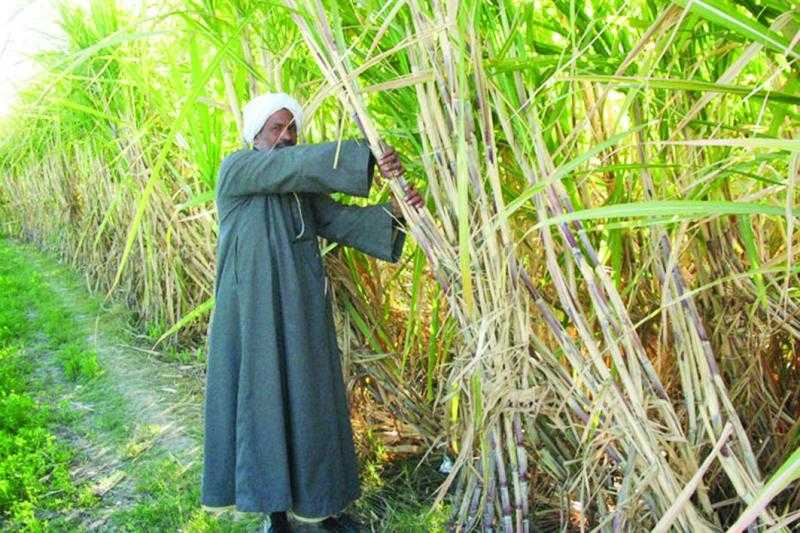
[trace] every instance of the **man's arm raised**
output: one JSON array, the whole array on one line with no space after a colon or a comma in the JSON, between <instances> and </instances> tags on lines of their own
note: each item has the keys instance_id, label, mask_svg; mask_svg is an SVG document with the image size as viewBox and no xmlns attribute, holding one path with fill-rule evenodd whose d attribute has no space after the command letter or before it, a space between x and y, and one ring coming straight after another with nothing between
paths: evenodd
<instances>
[{"instance_id":1,"label":"man's arm raised","mask_svg":"<svg viewBox=\"0 0 800 533\"><path fill-rule=\"evenodd\" d=\"M406 236L395 217L391 214L389 202L367 206L344 205L323 194L308 195L316 222L317 236L351 247L388 262L397 262L400 258Z\"/></svg>"},{"instance_id":2,"label":"man's arm raised","mask_svg":"<svg viewBox=\"0 0 800 533\"><path fill-rule=\"evenodd\" d=\"M356 140L346 141L292 146L273 150L240 150L227 157L222 163L219 173L216 193L218 198L225 197L296 192L313 193L323 193L340 192L354 196L367 197L372 183L374 161L367 143Z\"/></svg>"}]
</instances>

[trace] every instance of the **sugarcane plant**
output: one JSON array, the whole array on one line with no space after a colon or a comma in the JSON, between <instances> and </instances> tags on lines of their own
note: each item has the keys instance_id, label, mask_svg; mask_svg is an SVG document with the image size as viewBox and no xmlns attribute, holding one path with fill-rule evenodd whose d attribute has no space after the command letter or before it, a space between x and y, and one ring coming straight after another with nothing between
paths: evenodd
<instances>
[{"instance_id":1,"label":"sugarcane plant","mask_svg":"<svg viewBox=\"0 0 800 533\"><path fill-rule=\"evenodd\" d=\"M548 80L532 89L518 69L488 79L483 64L486 57L523 58L526 44L514 34L516 21L507 5L487 6L470 2L408 2L409 39L391 50L405 54L412 80L429 71L431 79L414 84L419 108L418 134L423 147L421 159L440 229L432 224L430 215L411 213L411 231L421 245L461 327L459 352L450 366L443 399L451 404L454 423L448 428L457 457L453 471L442 484L438 495L441 499L457 475L450 528L461 531L479 524L484 530L525 531L530 529L528 453L538 447L552 445L542 459L582 454L592 465L572 470L553 463L550 471L564 485L582 477L593 489L597 510L612 510L606 523L615 529L641 527L651 519L661 531L674 524L685 530L714 530L722 524L701 478L687 484L703 462L699 451L709 445L741 501L751 501L763 482L749 438L730 398L701 317L673 255L670 239L658 225L651 230L653 269L664 295L679 304L666 306L665 319L675 339L674 348L682 383L671 392L683 401L673 401L650 360L621 295L581 220L568 220L576 211L562 180L592 156L619 161L616 146L633 137L640 160L646 200L655 200L643 135L654 124L640 124L624 132L587 132L599 138L595 148L557 166L553 154L576 152L578 136L588 129L611 88L587 103L588 115L557 145L550 147L543 131L541 114L556 106L540 89ZM353 64L355 45L348 46L337 5L286 0L296 22L329 85L352 114L377 154L382 146L379 133L369 116ZM560 307L574 333L569 334L518 259L509 216L530 202L538 220L539 245ZM635 58L655 69L659 57L639 57L649 44L669 39L688 11L674 6L659 17L614 74L622 77ZM549 423L539 427L534 416L523 417L515 400L527 396L565 406L550 417L561 420L570 450L547 435ZM531 187L510 205L504 203L499 156L503 151ZM549 73L549 80L568 78L575 65L568 60ZM634 93L616 110L620 115L633 114L639 99ZM576 301L577 279L581 279L588 302ZM590 434L577 441L568 437L581 425ZM530 322L538 319L547 328L538 336ZM778 518L767 510L761 519L774 526ZM479 29L494 22L487 43ZM403 181L393 184L392 191L401 198ZM627 490L618 490L612 481L618 478ZM383 28L398 20L383 20ZM537 310L531 319L529 304Z\"/></svg>"}]
</instances>

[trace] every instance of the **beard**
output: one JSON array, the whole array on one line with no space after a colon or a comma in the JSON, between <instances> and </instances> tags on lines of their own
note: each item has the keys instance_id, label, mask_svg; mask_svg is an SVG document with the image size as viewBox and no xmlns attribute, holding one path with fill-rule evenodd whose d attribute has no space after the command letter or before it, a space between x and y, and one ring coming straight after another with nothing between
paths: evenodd
<instances>
[{"instance_id":1,"label":"beard","mask_svg":"<svg viewBox=\"0 0 800 533\"><path fill-rule=\"evenodd\" d=\"M294 144L296 143L289 141L280 141L280 142L274 145L273 147L274 149L278 149L296 145Z\"/></svg>"}]
</instances>

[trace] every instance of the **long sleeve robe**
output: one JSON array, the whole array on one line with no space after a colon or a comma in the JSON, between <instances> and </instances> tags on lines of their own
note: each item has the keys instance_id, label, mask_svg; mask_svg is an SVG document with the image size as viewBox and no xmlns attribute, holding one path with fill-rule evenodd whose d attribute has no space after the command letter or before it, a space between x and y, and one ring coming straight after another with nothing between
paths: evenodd
<instances>
[{"instance_id":1,"label":"long sleeve robe","mask_svg":"<svg viewBox=\"0 0 800 533\"><path fill-rule=\"evenodd\" d=\"M293 510L302 516L325 516L339 512L361 494L357 463L327 281L316 236L339 242L391 263L398 261L406 238L389 211L389 203L361 207L344 205L329 198L332 191L367 198L371 186L375 162L365 142L342 141L335 169L337 142L286 147L268 152L251 149L235 151L221 163L216 189L219 229L216 272L216 302L210 325L204 413L204 463L201 485L201 504L214 508L234 505L241 512L267 512Z\"/></svg>"}]
</instances>

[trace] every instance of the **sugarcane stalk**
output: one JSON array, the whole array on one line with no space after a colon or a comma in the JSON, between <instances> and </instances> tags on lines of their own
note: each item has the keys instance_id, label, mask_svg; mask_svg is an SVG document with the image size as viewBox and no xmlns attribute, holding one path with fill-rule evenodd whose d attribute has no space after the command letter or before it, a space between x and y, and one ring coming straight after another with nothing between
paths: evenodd
<instances>
[{"instance_id":1,"label":"sugarcane stalk","mask_svg":"<svg viewBox=\"0 0 800 533\"><path fill-rule=\"evenodd\" d=\"M510 414L505 412L502 416L503 423L502 432L510 461L510 468L511 482L514 489L514 499L513 503L514 513L514 530L518 533L523 533L524 529L523 522L525 518L523 511L523 499L527 499L527 494L523 494L523 486L519 469L519 459L516 438L512 427L514 422L514 417L518 416L519 412L515 410Z\"/></svg>"},{"instance_id":2,"label":"sugarcane stalk","mask_svg":"<svg viewBox=\"0 0 800 533\"><path fill-rule=\"evenodd\" d=\"M499 445L497 434L498 430L496 426L489 429L490 448L494 455L495 467L497 474L497 481L499 489L501 509L501 522L504 533L509 533L513 532L510 499L508 482L506 472L505 462L502 451L502 446Z\"/></svg>"},{"instance_id":3,"label":"sugarcane stalk","mask_svg":"<svg viewBox=\"0 0 800 533\"><path fill-rule=\"evenodd\" d=\"M738 415L731 405L703 323L692 298L686 296L686 284L680 271L674 263L672 249L665 232L658 227L654 227L655 247L662 263L657 266L662 284L671 279L670 288L675 297L680 299L683 312L683 318L671 321L675 328L680 324L689 329L699 345L699 350L693 350L691 341L684 334L677 337L684 342L687 353L694 355L692 369L698 371L703 385L697 388L706 392L706 411L710 417L712 436L721 433L722 418L719 403L725 404L729 420L735 428L742 428ZM723 444L721 462L738 493L747 500L753 496L753 490L761 484L759 470L746 433L742 429L735 432L737 445L740 449L745 468L731 458L728 445ZM646 197L653 198L654 187L647 169L643 168L641 172ZM640 161L646 161L640 130L637 146ZM776 517L768 510L765 514L767 523L774 523ZM633 106L637 121L641 122L640 110L639 106ZM684 386L684 390L695 390L693 386ZM706 505L710 506L710 502L706 501Z\"/></svg>"},{"instance_id":4,"label":"sugarcane stalk","mask_svg":"<svg viewBox=\"0 0 800 533\"><path fill-rule=\"evenodd\" d=\"M482 531L489 533L494 532L495 519L495 511L494 507L496 498L496 478L495 476L496 464L494 455L488 450L481 451L489 456L487 457L488 469L484 471L485 492L485 499L483 503L483 508Z\"/></svg>"}]
</instances>

